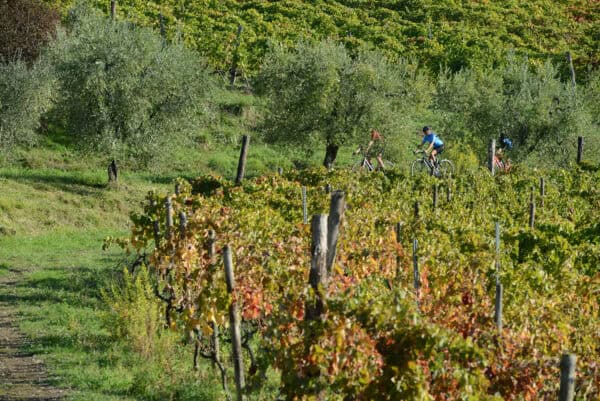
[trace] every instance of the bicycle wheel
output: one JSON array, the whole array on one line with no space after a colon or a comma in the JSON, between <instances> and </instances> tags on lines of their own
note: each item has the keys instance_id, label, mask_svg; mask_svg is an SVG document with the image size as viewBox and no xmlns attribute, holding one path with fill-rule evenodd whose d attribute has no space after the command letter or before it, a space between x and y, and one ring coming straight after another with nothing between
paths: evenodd
<instances>
[{"instance_id":1,"label":"bicycle wheel","mask_svg":"<svg viewBox=\"0 0 600 401\"><path fill-rule=\"evenodd\" d=\"M416 159L418 160L413 161L411 167L411 176L427 175L431 174L429 166L421 159Z\"/></svg>"},{"instance_id":2,"label":"bicycle wheel","mask_svg":"<svg viewBox=\"0 0 600 401\"><path fill-rule=\"evenodd\" d=\"M353 172L363 171L366 170L366 166L365 165L364 160L361 160L352 165L351 170Z\"/></svg>"},{"instance_id":3,"label":"bicycle wheel","mask_svg":"<svg viewBox=\"0 0 600 401\"><path fill-rule=\"evenodd\" d=\"M395 163L391 162L387 160L383 160L385 170L386 169L391 169L395 167Z\"/></svg>"},{"instance_id":4,"label":"bicycle wheel","mask_svg":"<svg viewBox=\"0 0 600 401\"><path fill-rule=\"evenodd\" d=\"M442 159L444 160L440 160L437 169L437 176L440 178L447 178L453 175L454 173L454 167L453 163L446 159Z\"/></svg>"}]
</instances>

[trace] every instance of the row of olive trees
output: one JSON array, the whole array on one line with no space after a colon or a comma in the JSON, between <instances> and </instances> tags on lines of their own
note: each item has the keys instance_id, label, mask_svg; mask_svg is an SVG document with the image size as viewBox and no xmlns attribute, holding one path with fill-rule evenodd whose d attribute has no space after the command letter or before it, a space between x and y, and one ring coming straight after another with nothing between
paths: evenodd
<instances>
[{"instance_id":1,"label":"row of olive trees","mask_svg":"<svg viewBox=\"0 0 600 401\"><path fill-rule=\"evenodd\" d=\"M505 65L487 70L463 70L456 73L444 73L435 78L428 78L408 63L391 64L376 52L362 52L351 58L345 48L331 41L314 45L300 43L293 49L276 48L268 55L258 78L258 88L268 101L263 128L268 141L296 144L300 147L326 146L325 165L332 163L341 144L367 142L369 127L375 127L396 143L417 145L419 138L414 135L420 124L407 128L406 122L419 122L423 125L433 125L450 146L457 142L484 158L489 141L502 135L510 137L516 145L511 157L534 162L563 163L572 158L572 148L578 135L589 136L600 145L598 126L599 73L591 74L586 85L576 87L570 82L560 81L557 68L549 62L534 69L527 60L508 55Z\"/></svg>"},{"instance_id":2,"label":"row of olive trees","mask_svg":"<svg viewBox=\"0 0 600 401\"><path fill-rule=\"evenodd\" d=\"M593 120L595 103L591 98L598 97L596 78L592 76L587 85L578 87L569 82L563 82L558 77L557 67L548 62L533 70L527 61L510 57L505 65L486 71L464 70L454 74L443 74L438 77L432 109L440 111L440 122L453 139L468 142L480 154L485 154L485 148L490 139L503 135L511 138L515 146L512 156L518 159L539 163L559 164L573 159L576 136L587 136L600 141L597 124Z\"/></svg>"},{"instance_id":3,"label":"row of olive trees","mask_svg":"<svg viewBox=\"0 0 600 401\"><path fill-rule=\"evenodd\" d=\"M265 101L259 130L267 142L289 145L304 151L325 150L324 165L333 163L341 146L367 142L370 127L378 129L390 143L406 149L419 143L415 131L423 125L432 125L450 146L454 143L468 144L477 154L484 155L489 140L503 134L512 138L516 145L514 156L521 159L565 161L574 136L594 134L599 122L600 73L591 74L586 85L575 86L561 81L554 66L548 63L533 70L526 60L508 57L505 65L488 70L468 70L431 77L409 62L391 63L376 50L360 50L352 55L341 45L332 41L313 43L301 41L294 47L272 46L255 81L254 88ZM109 158L124 157L146 164L158 156L167 156L170 145L185 143L197 132L209 113L212 94L217 82L199 55L177 42L168 42L156 32L102 16L82 5L71 11L64 27L36 61L5 60L0 66L0 151L34 143L43 117L62 127L83 148L106 154Z\"/></svg>"},{"instance_id":4,"label":"row of olive trees","mask_svg":"<svg viewBox=\"0 0 600 401\"><path fill-rule=\"evenodd\" d=\"M71 11L64 30L59 30L57 36L41 54L31 67L19 60L4 62L0 67L0 149L8 150L18 145L29 145L35 141L41 118L50 110L53 122L63 127L82 148L104 153L109 157L125 157L146 165L155 157L167 154L164 150L173 144L181 144L196 132L207 114L210 94L216 82L198 54L185 48L181 43L167 43L158 33L124 22L111 20L84 6L78 6Z\"/></svg>"}]
</instances>

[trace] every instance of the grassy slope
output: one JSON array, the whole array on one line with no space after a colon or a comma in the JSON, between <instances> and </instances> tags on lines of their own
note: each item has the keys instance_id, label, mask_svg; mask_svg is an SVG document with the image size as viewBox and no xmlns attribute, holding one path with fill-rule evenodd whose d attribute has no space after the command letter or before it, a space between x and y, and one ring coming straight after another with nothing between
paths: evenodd
<instances>
[{"instance_id":1,"label":"grassy slope","mask_svg":"<svg viewBox=\"0 0 600 401\"><path fill-rule=\"evenodd\" d=\"M19 281L17 288L0 288L0 299L11 304L21 315L20 328L32 341L28 350L42 357L47 362L56 385L72 389L72 400L151 400L178 399L211 400L224 398L217 377L209 366L204 365L195 373L191 368L191 347L182 347L178 339L168 334L148 341L154 352L144 354L131 342L114 337L107 306L100 293L122 278L122 271L129 263L120 249L114 248L102 252L103 239L107 236L122 236L129 230L129 213L139 209L145 194L151 190L166 192L172 189L174 179L179 176L192 177L205 173L215 173L233 179L240 151L236 144L190 149L181 149L168 165L159 165L145 171L131 171L131 166L123 165L118 185L107 185L106 159L77 153L59 133L52 133L40 147L20 152L14 160L0 167L0 183L3 191L0 200L0 275L17 274ZM292 163L286 155L260 144L251 143L247 173L253 175L282 166L289 168ZM240 132L237 120L233 117L229 123L235 132ZM317 163L323 155L317 154L313 162Z\"/></svg>"},{"instance_id":2,"label":"grassy slope","mask_svg":"<svg viewBox=\"0 0 600 401\"><path fill-rule=\"evenodd\" d=\"M82 157L51 141L46 146L21 155L20 164L0 169L0 181L3 191L0 201L0 274L18 274L20 283L16 288L0 288L0 298L17 308L21 316L20 327L31 340L30 351L41 355L47 362L59 386L73 389L73 400L91 400L167 399L177 394L177 399L214 399L219 387L212 374L203 369L197 373L191 370L190 349L181 358L161 359L165 352L180 352L174 339L167 336L160 343L165 351L145 360L125 341L115 341L106 322L107 307L100 297L100 291L118 279L127 263L121 250L102 251L103 238L108 235L123 235L129 227L128 214L139 207L145 193L150 190L165 191L172 187L172 178L177 174L123 173L119 185L107 186L105 170L100 160ZM170 370L180 372L175 383L164 372Z\"/></svg>"}]
</instances>

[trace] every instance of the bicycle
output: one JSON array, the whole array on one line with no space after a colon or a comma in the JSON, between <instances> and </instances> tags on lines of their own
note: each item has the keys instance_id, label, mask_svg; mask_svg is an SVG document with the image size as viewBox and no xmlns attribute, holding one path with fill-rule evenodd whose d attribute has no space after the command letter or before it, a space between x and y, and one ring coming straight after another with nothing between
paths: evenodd
<instances>
[{"instance_id":1,"label":"bicycle","mask_svg":"<svg viewBox=\"0 0 600 401\"><path fill-rule=\"evenodd\" d=\"M434 164L424 150L414 151L415 154L423 153L423 157L412 162L411 167L411 176L415 176L427 174L440 178L446 178L451 176L454 171L454 166L452 162L446 159L437 159Z\"/></svg>"},{"instance_id":2,"label":"bicycle","mask_svg":"<svg viewBox=\"0 0 600 401\"><path fill-rule=\"evenodd\" d=\"M499 172L507 173L511 170L512 166L511 162L507 159L505 162L504 159L499 158L497 154L495 154L493 159L494 169Z\"/></svg>"},{"instance_id":3,"label":"bicycle","mask_svg":"<svg viewBox=\"0 0 600 401\"><path fill-rule=\"evenodd\" d=\"M376 167L371 163L370 158L364 151L362 160L357 162L352 166L351 171L356 172L360 170L366 170L370 172L376 170ZM395 164L387 160L383 160L384 169L388 169L393 168Z\"/></svg>"}]
</instances>

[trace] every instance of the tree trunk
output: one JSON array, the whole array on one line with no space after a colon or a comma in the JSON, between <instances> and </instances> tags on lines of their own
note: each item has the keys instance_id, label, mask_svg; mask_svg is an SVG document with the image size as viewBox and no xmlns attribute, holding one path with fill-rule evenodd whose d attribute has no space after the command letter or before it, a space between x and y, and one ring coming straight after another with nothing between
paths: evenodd
<instances>
[{"instance_id":1,"label":"tree trunk","mask_svg":"<svg viewBox=\"0 0 600 401\"><path fill-rule=\"evenodd\" d=\"M326 153L323 166L324 165L326 168L330 168L333 164L337 156L337 153L339 149L339 146L334 144L327 144L326 149Z\"/></svg>"}]
</instances>

